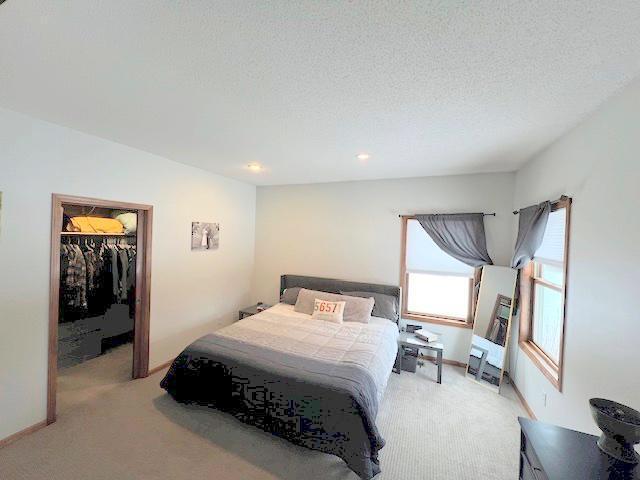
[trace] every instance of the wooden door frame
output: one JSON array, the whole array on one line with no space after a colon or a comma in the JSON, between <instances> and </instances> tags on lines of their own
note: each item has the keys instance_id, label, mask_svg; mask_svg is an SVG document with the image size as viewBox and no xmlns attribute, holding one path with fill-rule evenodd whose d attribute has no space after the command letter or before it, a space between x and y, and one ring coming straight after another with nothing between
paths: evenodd
<instances>
[{"instance_id":1,"label":"wooden door frame","mask_svg":"<svg viewBox=\"0 0 640 480\"><path fill-rule=\"evenodd\" d=\"M151 269L151 247L153 212L153 207L148 205L57 194L53 193L52 198L52 213L51 236L49 320L48 347L47 410L47 424L55 423L56 419L58 328L59 314L60 274L60 251L63 216L63 207L67 205L95 207L133 211L137 211L138 219L136 238L137 249L136 264L135 313L133 351L133 378L143 378L149 376L150 291Z\"/></svg>"}]
</instances>

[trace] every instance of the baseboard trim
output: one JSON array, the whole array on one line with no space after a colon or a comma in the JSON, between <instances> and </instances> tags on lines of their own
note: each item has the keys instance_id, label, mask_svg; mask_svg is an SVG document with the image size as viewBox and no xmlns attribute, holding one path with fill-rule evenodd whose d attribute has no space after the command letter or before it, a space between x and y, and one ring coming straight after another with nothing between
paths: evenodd
<instances>
[{"instance_id":1,"label":"baseboard trim","mask_svg":"<svg viewBox=\"0 0 640 480\"><path fill-rule=\"evenodd\" d=\"M520 402L527 413L531 419L535 420L537 419L533 411L530 407L512 379L510 379L510 383L514 390Z\"/></svg>"},{"instance_id":2,"label":"baseboard trim","mask_svg":"<svg viewBox=\"0 0 640 480\"><path fill-rule=\"evenodd\" d=\"M466 367L466 363L448 359L443 359L443 363L457 367L464 368Z\"/></svg>"},{"instance_id":3,"label":"baseboard trim","mask_svg":"<svg viewBox=\"0 0 640 480\"><path fill-rule=\"evenodd\" d=\"M509 381L513 388L520 402L528 415L531 419L535 420L537 419L533 411L530 407L526 401L524 397L518 389L516 385L508 374L505 374L505 381L508 376ZM446 364L462 368L466 368L466 363L448 359L443 359L443 364ZM420 355L419 359L430 362L435 363L435 357L424 355Z\"/></svg>"},{"instance_id":4,"label":"baseboard trim","mask_svg":"<svg viewBox=\"0 0 640 480\"><path fill-rule=\"evenodd\" d=\"M445 364L463 368L466 367L466 363L461 362L453 360L443 358L442 362ZM428 361L435 364L436 358L435 356L423 355L419 355L418 358L419 360Z\"/></svg>"},{"instance_id":5,"label":"baseboard trim","mask_svg":"<svg viewBox=\"0 0 640 480\"><path fill-rule=\"evenodd\" d=\"M24 429L13 434L3 439L0 439L0 449L14 442L47 426L48 424L46 420L44 420ZM172 363L173 359L170 360L159 365L149 370L149 375L151 375L169 367Z\"/></svg>"},{"instance_id":6,"label":"baseboard trim","mask_svg":"<svg viewBox=\"0 0 640 480\"><path fill-rule=\"evenodd\" d=\"M15 433L3 439L0 439L0 448L3 448L16 441L43 428L47 426L47 422L48 421L44 420L33 425Z\"/></svg>"},{"instance_id":7,"label":"baseboard trim","mask_svg":"<svg viewBox=\"0 0 640 480\"><path fill-rule=\"evenodd\" d=\"M170 360L150 369L148 374L149 376L154 374L170 366L174 360L175 359Z\"/></svg>"}]
</instances>

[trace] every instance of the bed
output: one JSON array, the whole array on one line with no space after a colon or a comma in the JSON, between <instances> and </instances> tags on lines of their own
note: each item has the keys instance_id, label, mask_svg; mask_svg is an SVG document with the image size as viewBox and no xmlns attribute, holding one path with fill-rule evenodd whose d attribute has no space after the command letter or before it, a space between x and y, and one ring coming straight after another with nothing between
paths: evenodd
<instances>
[{"instance_id":1,"label":"bed","mask_svg":"<svg viewBox=\"0 0 640 480\"><path fill-rule=\"evenodd\" d=\"M231 414L240 420L298 445L338 456L361 478L368 480L380 472L378 453L385 443L376 426L375 419L396 357L398 332L397 318L372 318L369 323L346 322L339 324L313 319L308 315L294 311L292 305L278 304L273 307L196 340L176 358L160 385L178 401L206 405ZM281 293L288 288L299 287L326 292L361 291L392 296L399 312L400 287L284 274L281 278Z\"/></svg>"}]
</instances>

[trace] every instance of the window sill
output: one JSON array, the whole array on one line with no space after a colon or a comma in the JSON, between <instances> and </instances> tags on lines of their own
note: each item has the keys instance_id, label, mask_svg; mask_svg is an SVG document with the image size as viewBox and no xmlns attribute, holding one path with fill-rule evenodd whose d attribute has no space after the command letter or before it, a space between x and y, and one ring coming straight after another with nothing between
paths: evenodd
<instances>
[{"instance_id":1,"label":"window sill","mask_svg":"<svg viewBox=\"0 0 640 480\"><path fill-rule=\"evenodd\" d=\"M471 323L460 320L449 319L415 314L405 312L401 315L403 319L408 319L426 323L430 323L434 324L451 326L459 328L470 329L474 327Z\"/></svg>"},{"instance_id":2,"label":"window sill","mask_svg":"<svg viewBox=\"0 0 640 480\"><path fill-rule=\"evenodd\" d=\"M561 392L562 390L561 376L560 371L557 367L550 365L545 355L541 352L539 348L529 341L520 341L519 344L520 349L528 356L533 363L557 390Z\"/></svg>"}]
</instances>

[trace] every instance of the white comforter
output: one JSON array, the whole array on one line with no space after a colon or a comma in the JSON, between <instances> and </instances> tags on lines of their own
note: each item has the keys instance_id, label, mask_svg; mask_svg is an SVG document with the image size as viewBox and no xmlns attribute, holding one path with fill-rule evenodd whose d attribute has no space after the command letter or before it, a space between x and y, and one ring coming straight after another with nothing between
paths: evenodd
<instances>
[{"instance_id":1,"label":"white comforter","mask_svg":"<svg viewBox=\"0 0 640 480\"><path fill-rule=\"evenodd\" d=\"M246 318L216 332L217 334L262 347L312 358L332 363L344 362L357 365L367 370L372 376L377 387L378 400L381 400L396 357L398 332L397 325L389 320L375 317L367 324L352 322L345 322L341 324L312 319L310 315L293 311L293 306L285 304L278 304L260 313Z\"/></svg>"}]
</instances>

